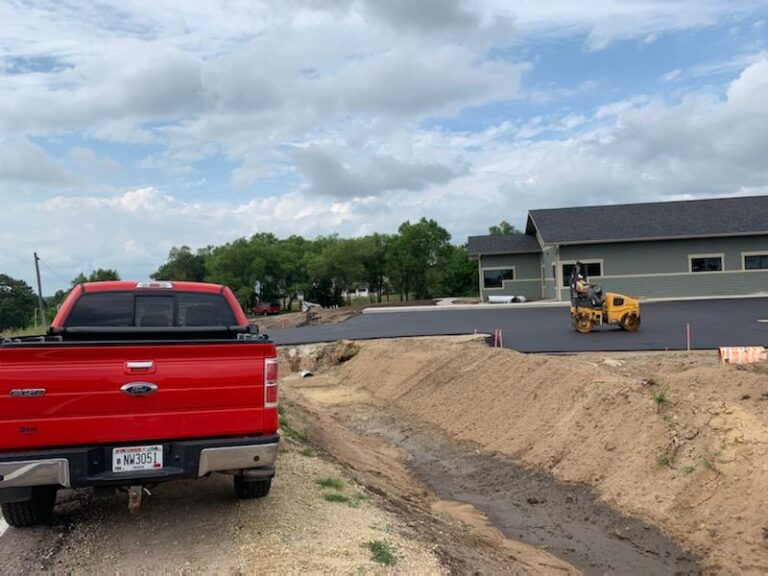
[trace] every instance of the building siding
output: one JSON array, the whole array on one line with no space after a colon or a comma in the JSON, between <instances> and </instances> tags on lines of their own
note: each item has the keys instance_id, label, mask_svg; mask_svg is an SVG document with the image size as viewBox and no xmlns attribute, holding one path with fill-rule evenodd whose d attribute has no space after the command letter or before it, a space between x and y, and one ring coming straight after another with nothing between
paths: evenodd
<instances>
[{"instance_id":1,"label":"building siding","mask_svg":"<svg viewBox=\"0 0 768 576\"><path fill-rule=\"evenodd\" d=\"M635 277L613 278L608 277L591 279L602 287L604 292L615 292L641 298L670 298L744 295L768 293L768 270L737 272L739 271L704 273L689 275L654 275ZM568 290L562 288L561 293L564 300L569 298Z\"/></svg>"},{"instance_id":2,"label":"building siding","mask_svg":"<svg viewBox=\"0 0 768 576\"><path fill-rule=\"evenodd\" d=\"M510 254L508 255L490 255L482 256L480 276L481 288L481 296L486 302L489 295L521 295L529 299L541 299L540 254ZM503 287L495 289L485 289L482 285L482 269L515 268L515 280L503 282Z\"/></svg>"},{"instance_id":3,"label":"building siding","mask_svg":"<svg viewBox=\"0 0 768 576\"><path fill-rule=\"evenodd\" d=\"M748 236L740 237L697 239L665 241L560 246L560 261L576 260L603 259L603 276L623 275L680 273L689 271L688 255L693 254L724 254L724 269L742 271L741 252L768 251L768 236Z\"/></svg>"},{"instance_id":4,"label":"building siding","mask_svg":"<svg viewBox=\"0 0 768 576\"><path fill-rule=\"evenodd\" d=\"M543 287L542 296L545 299L554 299L557 297L556 270L553 274L553 267L556 263L557 257L557 250L555 246L544 247L542 254L542 263L544 267L545 279Z\"/></svg>"},{"instance_id":5,"label":"building siding","mask_svg":"<svg viewBox=\"0 0 768 576\"><path fill-rule=\"evenodd\" d=\"M743 271L743 252L768 252L768 236L737 237L567 246L560 247L560 263L578 259L585 260L602 260L602 277L589 279L600 284L605 291L613 291L647 298L740 295L768 292L768 270ZM689 269L689 256L697 254L723 254L723 272L691 273ZM561 298L568 299L568 290L561 286Z\"/></svg>"}]
</instances>

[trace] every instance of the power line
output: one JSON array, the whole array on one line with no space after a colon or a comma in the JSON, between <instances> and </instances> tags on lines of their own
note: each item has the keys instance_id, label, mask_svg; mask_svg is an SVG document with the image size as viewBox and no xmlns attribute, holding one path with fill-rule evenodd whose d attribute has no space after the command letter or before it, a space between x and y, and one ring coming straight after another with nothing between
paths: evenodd
<instances>
[{"instance_id":1,"label":"power line","mask_svg":"<svg viewBox=\"0 0 768 576\"><path fill-rule=\"evenodd\" d=\"M68 284L71 282L65 279L48 265L47 264L46 262L41 259L38 260L43 264L43 266L47 269L55 276L60 280L65 283Z\"/></svg>"}]
</instances>

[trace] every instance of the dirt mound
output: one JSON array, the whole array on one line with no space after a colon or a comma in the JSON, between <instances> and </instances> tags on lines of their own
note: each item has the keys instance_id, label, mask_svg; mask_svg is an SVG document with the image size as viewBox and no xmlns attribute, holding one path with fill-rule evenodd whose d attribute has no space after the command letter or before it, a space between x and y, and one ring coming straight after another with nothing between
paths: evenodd
<instances>
[{"instance_id":1,"label":"dirt mound","mask_svg":"<svg viewBox=\"0 0 768 576\"><path fill-rule=\"evenodd\" d=\"M501 453L567 481L584 482L596 488L607 503L659 526L678 541L703 556L710 572L766 573L768 565L768 377L756 367L744 370L716 365L711 356L660 354L636 358L565 357L523 355L508 350L492 349L463 337L364 342L357 356L333 369L333 375L348 388L359 387L382 403L393 406L418 420L434 424L457 439L475 442L488 451Z\"/></svg>"},{"instance_id":2,"label":"dirt mound","mask_svg":"<svg viewBox=\"0 0 768 576\"><path fill-rule=\"evenodd\" d=\"M290 348L287 352L280 355L281 373L294 373L306 370L313 372L323 369L327 369L344 363L356 356L361 348L357 343L347 340L340 340L331 344L313 344Z\"/></svg>"},{"instance_id":3,"label":"dirt mound","mask_svg":"<svg viewBox=\"0 0 768 576\"><path fill-rule=\"evenodd\" d=\"M363 307L344 307L333 309L313 309L308 312L290 312L272 316L261 316L251 321L259 326L260 332L264 333L268 333L272 330L294 328L304 326L331 324L339 323L354 317L362 313Z\"/></svg>"}]
</instances>

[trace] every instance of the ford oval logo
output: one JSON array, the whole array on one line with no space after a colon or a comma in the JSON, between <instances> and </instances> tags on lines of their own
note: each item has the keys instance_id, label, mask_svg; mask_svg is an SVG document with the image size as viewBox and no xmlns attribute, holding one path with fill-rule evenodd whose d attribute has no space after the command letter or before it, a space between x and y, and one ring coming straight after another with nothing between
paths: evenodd
<instances>
[{"instance_id":1,"label":"ford oval logo","mask_svg":"<svg viewBox=\"0 0 768 576\"><path fill-rule=\"evenodd\" d=\"M149 382L132 382L126 384L121 387L121 391L132 396L146 396L152 394L158 390L158 386Z\"/></svg>"}]
</instances>

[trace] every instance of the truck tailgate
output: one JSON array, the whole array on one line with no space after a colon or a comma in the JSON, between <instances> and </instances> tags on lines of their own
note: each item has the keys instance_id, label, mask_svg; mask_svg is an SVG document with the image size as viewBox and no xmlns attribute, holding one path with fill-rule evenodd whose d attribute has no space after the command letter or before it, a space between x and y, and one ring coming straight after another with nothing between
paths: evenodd
<instances>
[{"instance_id":1,"label":"truck tailgate","mask_svg":"<svg viewBox=\"0 0 768 576\"><path fill-rule=\"evenodd\" d=\"M272 433L277 429L277 410L264 408L264 359L275 355L274 345L262 342L221 341L201 343L91 343L12 346L0 348L0 451L102 443L134 442L144 440Z\"/></svg>"}]
</instances>

